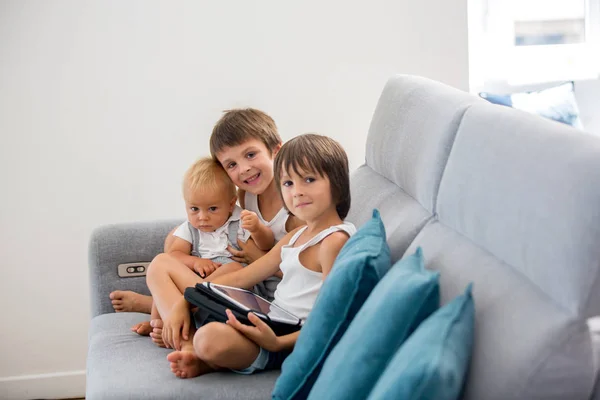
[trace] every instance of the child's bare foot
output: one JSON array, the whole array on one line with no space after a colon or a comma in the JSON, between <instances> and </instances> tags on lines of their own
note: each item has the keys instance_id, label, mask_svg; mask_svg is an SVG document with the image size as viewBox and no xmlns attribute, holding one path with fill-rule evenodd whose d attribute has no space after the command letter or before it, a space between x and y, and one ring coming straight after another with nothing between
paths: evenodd
<instances>
[{"instance_id":1,"label":"child's bare foot","mask_svg":"<svg viewBox=\"0 0 600 400\"><path fill-rule=\"evenodd\" d=\"M153 327L151 325L150 321L145 321L134 325L131 329L132 331L142 336L147 336L153 331Z\"/></svg>"},{"instance_id":2,"label":"child's bare foot","mask_svg":"<svg viewBox=\"0 0 600 400\"><path fill-rule=\"evenodd\" d=\"M113 307L116 312L133 312L150 313L152 305L152 297L129 291L121 291L117 290L110 293L110 297Z\"/></svg>"},{"instance_id":3,"label":"child's bare foot","mask_svg":"<svg viewBox=\"0 0 600 400\"><path fill-rule=\"evenodd\" d=\"M150 336L152 341L159 347L166 348L166 346L163 341L162 338L162 333L163 321L160 319L154 319L150 321L151 328L152 327L153 328L151 333L148 335Z\"/></svg>"},{"instance_id":4,"label":"child's bare foot","mask_svg":"<svg viewBox=\"0 0 600 400\"><path fill-rule=\"evenodd\" d=\"M183 379L188 378L192 378L206 373L212 371L210 367L196 356L191 342L189 345L183 347L181 351L174 351L167 356L167 359L170 363L171 371L178 377Z\"/></svg>"}]
</instances>

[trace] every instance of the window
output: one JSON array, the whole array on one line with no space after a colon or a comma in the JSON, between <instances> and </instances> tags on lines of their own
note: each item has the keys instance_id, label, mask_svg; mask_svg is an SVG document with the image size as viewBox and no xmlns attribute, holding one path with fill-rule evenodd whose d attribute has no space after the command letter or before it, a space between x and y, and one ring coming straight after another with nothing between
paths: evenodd
<instances>
[{"instance_id":1,"label":"window","mask_svg":"<svg viewBox=\"0 0 600 400\"><path fill-rule=\"evenodd\" d=\"M470 35L481 34L482 38L475 41L470 37L470 51L478 52L478 64L480 79L489 80L504 80L511 84L524 84L553 81L598 78L600 71L600 0L468 0L481 3L478 7L469 6L469 25ZM471 21L472 17L480 19L479 32ZM476 15L472 14L472 9L476 9Z\"/></svg>"},{"instance_id":2,"label":"window","mask_svg":"<svg viewBox=\"0 0 600 400\"><path fill-rule=\"evenodd\" d=\"M586 0L552 0L548 1L530 0L524 0L513 10L514 40L515 46L541 45L553 45L585 43L586 17Z\"/></svg>"},{"instance_id":3,"label":"window","mask_svg":"<svg viewBox=\"0 0 600 400\"><path fill-rule=\"evenodd\" d=\"M585 43L585 18L578 18L576 19L564 19L537 21L533 20L521 21L517 20L514 27L515 33L515 46L548 45Z\"/></svg>"}]
</instances>

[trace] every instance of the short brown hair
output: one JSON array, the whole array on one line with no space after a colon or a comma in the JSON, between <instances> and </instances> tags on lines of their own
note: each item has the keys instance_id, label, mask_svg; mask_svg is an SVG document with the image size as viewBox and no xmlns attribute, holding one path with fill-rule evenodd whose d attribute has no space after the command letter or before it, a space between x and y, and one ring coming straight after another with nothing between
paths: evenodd
<instances>
[{"instance_id":1,"label":"short brown hair","mask_svg":"<svg viewBox=\"0 0 600 400\"><path fill-rule=\"evenodd\" d=\"M316 134L305 134L296 137L285 143L275 157L274 166L274 176L278 190L281 196L281 175L283 171L290 171L290 169L299 175L299 169L313 171L328 178L331 186L332 198L336 205L336 209L340 218L344 219L349 212L351 201L349 178L349 165L346 153L338 142L328 137Z\"/></svg>"},{"instance_id":2,"label":"short brown hair","mask_svg":"<svg viewBox=\"0 0 600 400\"><path fill-rule=\"evenodd\" d=\"M262 111L251 108L239 109L226 110L223 115L215 125L210 138L210 151L214 160L216 160L216 154L225 148L239 145L247 141L252 138L260 140L272 152L282 141L278 133L276 125L273 119L268 115Z\"/></svg>"},{"instance_id":3,"label":"short brown hair","mask_svg":"<svg viewBox=\"0 0 600 400\"><path fill-rule=\"evenodd\" d=\"M235 186L221 165L209 157L204 157L197 160L186 172L184 176L183 187L184 197L186 194L186 190L194 191L207 188L211 190L226 191L228 195L232 198L236 196L236 190Z\"/></svg>"}]
</instances>

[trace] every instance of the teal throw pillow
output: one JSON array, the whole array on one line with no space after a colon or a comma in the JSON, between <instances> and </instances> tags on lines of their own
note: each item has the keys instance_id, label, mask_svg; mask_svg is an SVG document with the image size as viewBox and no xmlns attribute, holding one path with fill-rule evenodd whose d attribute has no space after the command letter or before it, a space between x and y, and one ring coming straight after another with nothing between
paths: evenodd
<instances>
[{"instance_id":1,"label":"teal throw pillow","mask_svg":"<svg viewBox=\"0 0 600 400\"><path fill-rule=\"evenodd\" d=\"M375 288L337 345L327 359L309 397L315 400L326 399L331 400L366 399L380 375L396 352L411 333L418 327L421 322L439 308L439 273L425 270L421 247L414 254L403 258L395 264Z\"/></svg>"},{"instance_id":2,"label":"teal throw pillow","mask_svg":"<svg viewBox=\"0 0 600 400\"><path fill-rule=\"evenodd\" d=\"M385 230L378 211L374 209L372 219L362 226L346 243L338 255L331 271L323 285L314 306L301 330L293 351L283 364L281 374L276 383L272 396L275 400L290 399L306 399L320 372L325 359L344 333L352 320L382 276L386 273L391 264L389 247L386 242Z\"/></svg>"},{"instance_id":3,"label":"teal throw pillow","mask_svg":"<svg viewBox=\"0 0 600 400\"><path fill-rule=\"evenodd\" d=\"M472 285L470 284L463 295L459 296L426 319L398 350L377 382L368 399L374 400L391 399L414 400L454 400L459 398L469 365L473 345L475 310L472 295Z\"/></svg>"}]
</instances>

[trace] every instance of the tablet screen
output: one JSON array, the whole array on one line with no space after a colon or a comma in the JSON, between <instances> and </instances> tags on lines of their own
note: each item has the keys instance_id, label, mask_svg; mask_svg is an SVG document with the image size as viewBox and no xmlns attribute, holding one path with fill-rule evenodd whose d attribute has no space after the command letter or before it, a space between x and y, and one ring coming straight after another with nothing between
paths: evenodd
<instances>
[{"instance_id":1,"label":"tablet screen","mask_svg":"<svg viewBox=\"0 0 600 400\"><path fill-rule=\"evenodd\" d=\"M271 319L292 324L296 324L299 322L299 318L279 307L271 303L259 296L247 290L214 284L210 284L210 288L217 293L223 295L249 310L255 310L269 316Z\"/></svg>"}]
</instances>

